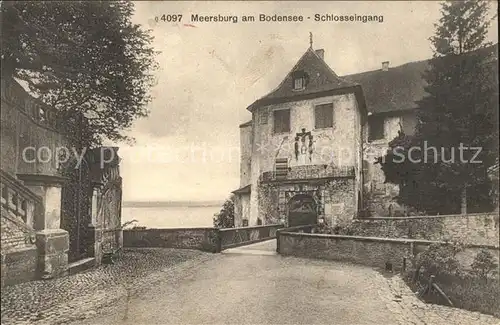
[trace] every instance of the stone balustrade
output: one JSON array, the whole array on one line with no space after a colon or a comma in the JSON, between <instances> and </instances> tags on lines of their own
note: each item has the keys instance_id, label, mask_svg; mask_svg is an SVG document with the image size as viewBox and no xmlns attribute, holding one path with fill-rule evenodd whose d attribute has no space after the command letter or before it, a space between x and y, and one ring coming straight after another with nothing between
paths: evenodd
<instances>
[{"instance_id":1,"label":"stone balustrade","mask_svg":"<svg viewBox=\"0 0 500 325\"><path fill-rule=\"evenodd\" d=\"M18 180L4 171L0 171L1 203L2 207L11 212L15 215L20 217L29 227L33 227L35 216L35 211L39 213L43 203L39 197L28 189Z\"/></svg>"},{"instance_id":2,"label":"stone balustrade","mask_svg":"<svg viewBox=\"0 0 500 325\"><path fill-rule=\"evenodd\" d=\"M1 84L2 98L7 101L33 120L36 123L52 129L56 129L57 125L56 110L51 107L46 105L39 100L27 94L20 84L14 81L2 80Z\"/></svg>"}]
</instances>

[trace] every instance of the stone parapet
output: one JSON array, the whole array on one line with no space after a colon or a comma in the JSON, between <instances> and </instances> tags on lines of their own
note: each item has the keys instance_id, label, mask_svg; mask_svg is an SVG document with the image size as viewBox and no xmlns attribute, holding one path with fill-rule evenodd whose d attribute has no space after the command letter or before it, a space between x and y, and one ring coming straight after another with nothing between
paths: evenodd
<instances>
[{"instance_id":1,"label":"stone parapet","mask_svg":"<svg viewBox=\"0 0 500 325\"><path fill-rule=\"evenodd\" d=\"M350 234L361 236L387 237L394 238L407 238L422 239L444 241L457 241L467 244L499 246L499 216L497 211L492 213L456 215L426 216L422 216L399 218L367 218L355 220L349 227Z\"/></svg>"},{"instance_id":2,"label":"stone parapet","mask_svg":"<svg viewBox=\"0 0 500 325\"><path fill-rule=\"evenodd\" d=\"M37 249L34 244L14 250L2 251L1 256L1 286L16 284L36 279L37 275Z\"/></svg>"},{"instance_id":3,"label":"stone parapet","mask_svg":"<svg viewBox=\"0 0 500 325\"><path fill-rule=\"evenodd\" d=\"M40 276L45 279L64 275L67 270L68 264L69 236L67 231L60 229L44 229L46 230L37 231L36 236L36 241L38 253L38 265Z\"/></svg>"}]
</instances>

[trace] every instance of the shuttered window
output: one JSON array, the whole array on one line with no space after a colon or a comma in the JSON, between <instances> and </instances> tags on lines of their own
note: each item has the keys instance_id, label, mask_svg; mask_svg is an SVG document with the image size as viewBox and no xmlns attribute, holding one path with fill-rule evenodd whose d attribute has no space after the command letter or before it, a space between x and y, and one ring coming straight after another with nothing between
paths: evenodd
<instances>
[{"instance_id":1,"label":"shuttered window","mask_svg":"<svg viewBox=\"0 0 500 325\"><path fill-rule=\"evenodd\" d=\"M273 111L274 129L274 133L283 133L290 132L290 111L289 109L285 109L283 110L277 110Z\"/></svg>"},{"instance_id":2,"label":"shuttered window","mask_svg":"<svg viewBox=\"0 0 500 325\"><path fill-rule=\"evenodd\" d=\"M261 108L259 112L259 123L262 125L264 125L268 123L268 109L266 108Z\"/></svg>"},{"instance_id":3,"label":"shuttered window","mask_svg":"<svg viewBox=\"0 0 500 325\"><path fill-rule=\"evenodd\" d=\"M295 90L299 90L304 88L304 79L302 78L295 78L294 81L294 88Z\"/></svg>"},{"instance_id":4,"label":"shuttered window","mask_svg":"<svg viewBox=\"0 0 500 325\"><path fill-rule=\"evenodd\" d=\"M384 117L378 116L370 116L368 121L369 123L369 141L378 140L384 139Z\"/></svg>"},{"instance_id":5,"label":"shuttered window","mask_svg":"<svg viewBox=\"0 0 500 325\"><path fill-rule=\"evenodd\" d=\"M277 179L282 179L287 177L289 165L288 167L288 159L286 158L276 158L275 163L275 174Z\"/></svg>"},{"instance_id":6,"label":"shuttered window","mask_svg":"<svg viewBox=\"0 0 500 325\"><path fill-rule=\"evenodd\" d=\"M333 104L331 103L327 103L329 104L324 104L315 106L315 127L316 129L327 128L333 127Z\"/></svg>"}]
</instances>

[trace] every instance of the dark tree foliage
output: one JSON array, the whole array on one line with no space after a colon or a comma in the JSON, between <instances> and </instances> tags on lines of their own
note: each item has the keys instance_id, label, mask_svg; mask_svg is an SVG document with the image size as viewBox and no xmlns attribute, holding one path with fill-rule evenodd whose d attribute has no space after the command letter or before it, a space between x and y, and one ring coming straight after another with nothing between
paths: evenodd
<instances>
[{"instance_id":1,"label":"dark tree foliage","mask_svg":"<svg viewBox=\"0 0 500 325\"><path fill-rule=\"evenodd\" d=\"M16 78L27 82L31 92L58 111L63 130L77 138L86 138L90 142L84 145L99 145L105 138L114 141L131 140L123 133L136 118L145 117L148 113L146 106L150 99L148 93L153 81L151 73L156 66L154 58L156 53L151 46L152 37L138 25L132 23L131 19L134 9L133 3L129 1L11 1L2 3L1 10L2 41L1 50L2 78ZM88 121L83 123L82 116Z\"/></svg>"},{"instance_id":2,"label":"dark tree foliage","mask_svg":"<svg viewBox=\"0 0 500 325\"><path fill-rule=\"evenodd\" d=\"M493 209L489 195L491 183L486 170L494 164L498 154L498 98L497 55L485 40L489 22L487 18L489 6L487 1L464 1L442 3L442 16L436 27L436 35L430 38L435 54L424 77L427 83L426 91L428 95L418 103L418 123L413 137L400 133L391 143L386 156L378 158L386 177L386 181L400 185L399 202L427 213L460 213L461 196L466 188L468 211L487 211ZM459 149L461 148L479 148L481 149Z\"/></svg>"},{"instance_id":3,"label":"dark tree foliage","mask_svg":"<svg viewBox=\"0 0 500 325\"><path fill-rule=\"evenodd\" d=\"M215 213L213 221L215 229L216 228L233 228L235 227L234 220L234 198L233 196L231 197L225 201L219 213Z\"/></svg>"}]
</instances>

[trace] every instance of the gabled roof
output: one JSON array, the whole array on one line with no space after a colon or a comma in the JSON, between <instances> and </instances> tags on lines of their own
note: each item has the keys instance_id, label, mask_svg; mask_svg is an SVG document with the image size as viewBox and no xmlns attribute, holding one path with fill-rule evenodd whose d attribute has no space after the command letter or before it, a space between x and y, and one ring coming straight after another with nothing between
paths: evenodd
<instances>
[{"instance_id":1,"label":"gabled roof","mask_svg":"<svg viewBox=\"0 0 500 325\"><path fill-rule=\"evenodd\" d=\"M318 94L330 91L346 89L357 86L355 82L350 82L339 77L326 63L322 58L318 56L312 48L308 48L307 50L297 63L277 88L265 96L259 99L252 104L247 109L251 111L257 107L274 103L290 101L302 97L311 97L310 95ZM293 90L293 74L296 72L303 72L307 74L308 80L306 87L302 90Z\"/></svg>"},{"instance_id":2,"label":"gabled roof","mask_svg":"<svg viewBox=\"0 0 500 325\"><path fill-rule=\"evenodd\" d=\"M368 112L376 114L415 109L417 107L416 102L422 99L426 94L424 87L427 85L422 75L429 66L428 61L418 61L391 68L387 71L379 70L344 76L344 78L361 85L364 94Z\"/></svg>"},{"instance_id":3,"label":"gabled roof","mask_svg":"<svg viewBox=\"0 0 500 325\"><path fill-rule=\"evenodd\" d=\"M426 94L424 88L427 84L423 78L423 74L429 67L430 60L411 62L403 65L390 68L386 72L381 69L377 70L344 76L345 79L361 85L365 97L367 111L375 114L396 112L415 109L417 106L416 102L420 101ZM498 68L498 42L497 44L478 50L476 53L481 56L488 57L487 64L492 64L492 72L497 74Z\"/></svg>"}]
</instances>

